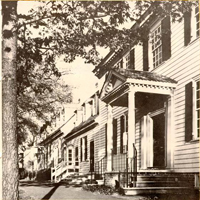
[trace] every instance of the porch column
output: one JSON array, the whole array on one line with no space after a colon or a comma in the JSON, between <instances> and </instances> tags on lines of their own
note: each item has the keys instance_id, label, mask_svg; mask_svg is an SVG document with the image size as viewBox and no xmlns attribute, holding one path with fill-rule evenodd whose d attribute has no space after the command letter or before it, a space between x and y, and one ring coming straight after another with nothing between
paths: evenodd
<instances>
[{"instance_id":1,"label":"porch column","mask_svg":"<svg viewBox=\"0 0 200 200\"><path fill-rule=\"evenodd\" d=\"M133 157L133 143L135 143L135 91L134 91L132 86L131 85L128 93L128 157L131 158Z\"/></svg>"},{"instance_id":2,"label":"porch column","mask_svg":"<svg viewBox=\"0 0 200 200\"><path fill-rule=\"evenodd\" d=\"M112 107L109 103L107 106L107 119L108 117L107 122L107 171L112 171L112 155L111 150L113 147L113 118Z\"/></svg>"},{"instance_id":3,"label":"porch column","mask_svg":"<svg viewBox=\"0 0 200 200\"><path fill-rule=\"evenodd\" d=\"M167 115L167 164L167 168L171 168L170 169L174 167L174 95L173 93L169 96L167 106L168 104Z\"/></svg>"}]
</instances>

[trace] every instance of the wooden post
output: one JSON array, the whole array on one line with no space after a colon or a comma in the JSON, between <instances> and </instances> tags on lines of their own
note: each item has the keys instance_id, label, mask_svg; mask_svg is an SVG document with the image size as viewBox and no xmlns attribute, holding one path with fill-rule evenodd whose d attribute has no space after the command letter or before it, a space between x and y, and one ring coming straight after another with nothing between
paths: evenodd
<instances>
[{"instance_id":1,"label":"wooden post","mask_svg":"<svg viewBox=\"0 0 200 200\"><path fill-rule=\"evenodd\" d=\"M112 106L108 104L107 107L108 120L107 123L107 169L108 173L110 171L112 171L112 154L110 150L113 148L113 139L112 141L113 133L113 121Z\"/></svg>"},{"instance_id":2,"label":"wooden post","mask_svg":"<svg viewBox=\"0 0 200 200\"><path fill-rule=\"evenodd\" d=\"M130 86L130 88L128 94L128 158L133 158L133 145L131 144L135 143L135 91L133 90L133 86Z\"/></svg>"}]
</instances>

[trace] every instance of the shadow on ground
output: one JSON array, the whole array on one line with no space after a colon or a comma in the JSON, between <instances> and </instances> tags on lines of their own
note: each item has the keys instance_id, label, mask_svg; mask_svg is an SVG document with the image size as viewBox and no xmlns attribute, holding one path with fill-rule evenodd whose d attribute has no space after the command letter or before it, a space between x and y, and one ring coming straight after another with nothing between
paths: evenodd
<instances>
[{"instance_id":1,"label":"shadow on ground","mask_svg":"<svg viewBox=\"0 0 200 200\"><path fill-rule=\"evenodd\" d=\"M21 187L25 186L24 187L31 186L35 186L38 187L36 186L41 187L53 187L57 184L55 183L53 183L49 181L42 182L38 181L20 181L20 185Z\"/></svg>"},{"instance_id":2,"label":"shadow on ground","mask_svg":"<svg viewBox=\"0 0 200 200\"><path fill-rule=\"evenodd\" d=\"M53 188L40 200L49 200L50 198L56 190L60 185L59 183L56 183L54 187L55 188Z\"/></svg>"}]
</instances>

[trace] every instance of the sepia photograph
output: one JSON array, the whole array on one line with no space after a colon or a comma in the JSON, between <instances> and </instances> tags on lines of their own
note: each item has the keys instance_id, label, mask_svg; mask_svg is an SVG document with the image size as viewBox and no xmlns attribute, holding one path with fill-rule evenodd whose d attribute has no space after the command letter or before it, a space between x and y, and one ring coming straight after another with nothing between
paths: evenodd
<instances>
[{"instance_id":1,"label":"sepia photograph","mask_svg":"<svg viewBox=\"0 0 200 200\"><path fill-rule=\"evenodd\" d=\"M84 0L60 0L32 1L14 0L10 1L1 0L1 72L1 111L0 174L0 199L5 200L96 200L100 199L117 200L199 200L199 174L200 166L199 162L200 114L200 27L199 0L126 0L122 1Z\"/></svg>"}]
</instances>

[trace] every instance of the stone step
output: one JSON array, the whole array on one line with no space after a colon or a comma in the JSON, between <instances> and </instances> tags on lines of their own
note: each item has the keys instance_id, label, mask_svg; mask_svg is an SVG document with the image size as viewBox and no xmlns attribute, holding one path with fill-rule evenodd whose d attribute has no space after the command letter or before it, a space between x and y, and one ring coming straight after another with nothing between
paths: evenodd
<instances>
[{"instance_id":1,"label":"stone step","mask_svg":"<svg viewBox=\"0 0 200 200\"><path fill-rule=\"evenodd\" d=\"M191 193L191 191L195 188L187 187L135 187L133 188L123 188L125 195L132 195L149 194L177 194L181 193L180 194L186 193L184 194Z\"/></svg>"}]
</instances>

